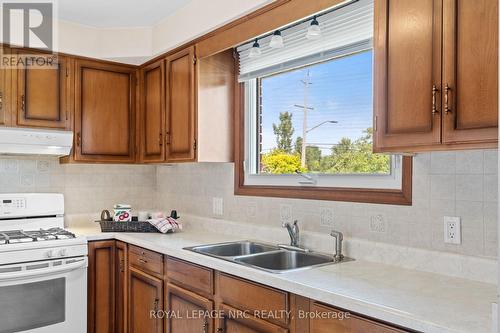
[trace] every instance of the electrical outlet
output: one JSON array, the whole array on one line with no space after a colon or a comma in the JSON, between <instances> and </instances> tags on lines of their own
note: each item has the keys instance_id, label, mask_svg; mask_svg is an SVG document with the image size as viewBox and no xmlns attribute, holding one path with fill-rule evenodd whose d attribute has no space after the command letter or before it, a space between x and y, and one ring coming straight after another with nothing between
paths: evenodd
<instances>
[{"instance_id":1,"label":"electrical outlet","mask_svg":"<svg viewBox=\"0 0 500 333\"><path fill-rule=\"evenodd\" d=\"M375 232L381 233L385 233L387 229L386 220L385 216L382 214L378 214L370 217L370 231Z\"/></svg>"},{"instance_id":2,"label":"electrical outlet","mask_svg":"<svg viewBox=\"0 0 500 333\"><path fill-rule=\"evenodd\" d=\"M320 226L327 227L333 227L334 225L334 216L333 209L329 208L321 208L320 213Z\"/></svg>"},{"instance_id":3,"label":"electrical outlet","mask_svg":"<svg viewBox=\"0 0 500 333\"><path fill-rule=\"evenodd\" d=\"M217 197L213 197L213 215L216 216L223 216L223 198Z\"/></svg>"},{"instance_id":4,"label":"electrical outlet","mask_svg":"<svg viewBox=\"0 0 500 333\"><path fill-rule=\"evenodd\" d=\"M444 216L444 241L445 243L456 244L461 244L461 224L460 217L458 217Z\"/></svg>"},{"instance_id":5,"label":"electrical outlet","mask_svg":"<svg viewBox=\"0 0 500 333\"><path fill-rule=\"evenodd\" d=\"M292 209L291 205L286 204L282 204L281 206L280 204L280 221L282 224L287 223L292 223Z\"/></svg>"}]
</instances>

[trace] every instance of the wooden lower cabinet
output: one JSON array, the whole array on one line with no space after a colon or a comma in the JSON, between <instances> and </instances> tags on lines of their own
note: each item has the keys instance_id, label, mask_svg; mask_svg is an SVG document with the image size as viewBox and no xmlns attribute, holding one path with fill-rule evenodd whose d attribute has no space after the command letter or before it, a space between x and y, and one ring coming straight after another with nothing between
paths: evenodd
<instances>
[{"instance_id":1,"label":"wooden lower cabinet","mask_svg":"<svg viewBox=\"0 0 500 333\"><path fill-rule=\"evenodd\" d=\"M351 314L345 310L340 310L312 301L310 309L310 313L314 313L316 315L310 321L310 333L391 333L409 333L410 331L403 330L396 328L371 320Z\"/></svg>"},{"instance_id":2,"label":"wooden lower cabinet","mask_svg":"<svg viewBox=\"0 0 500 333\"><path fill-rule=\"evenodd\" d=\"M159 279L132 267L129 267L129 298L128 333L163 333L163 320L151 315L153 311L163 310L163 281Z\"/></svg>"},{"instance_id":3,"label":"wooden lower cabinet","mask_svg":"<svg viewBox=\"0 0 500 333\"><path fill-rule=\"evenodd\" d=\"M254 316L252 311L241 310L222 304L219 308L225 314L218 320L217 333L288 333L289 330L280 326L273 324Z\"/></svg>"},{"instance_id":4,"label":"wooden lower cabinet","mask_svg":"<svg viewBox=\"0 0 500 333\"><path fill-rule=\"evenodd\" d=\"M88 333L115 333L115 284L116 280L115 259L115 240L107 240L103 241L89 242L88 249L88 259L89 263L88 268Z\"/></svg>"},{"instance_id":5,"label":"wooden lower cabinet","mask_svg":"<svg viewBox=\"0 0 500 333\"><path fill-rule=\"evenodd\" d=\"M167 257L155 252L119 241L107 240L89 242L88 305L88 333L409 333L414 331L408 330L332 307L301 296L250 281L172 257Z\"/></svg>"},{"instance_id":6,"label":"wooden lower cabinet","mask_svg":"<svg viewBox=\"0 0 500 333\"><path fill-rule=\"evenodd\" d=\"M126 243L118 241L116 241L116 280L116 293L115 316L115 321L116 333L126 333L128 328L127 323L128 285L128 248Z\"/></svg>"},{"instance_id":7,"label":"wooden lower cabinet","mask_svg":"<svg viewBox=\"0 0 500 333\"><path fill-rule=\"evenodd\" d=\"M168 333L174 333L195 332L206 333L213 332L213 318L210 316L214 308L213 301L198 295L195 293L172 284L168 282L166 290L166 311L171 314L173 314L166 319Z\"/></svg>"}]
</instances>

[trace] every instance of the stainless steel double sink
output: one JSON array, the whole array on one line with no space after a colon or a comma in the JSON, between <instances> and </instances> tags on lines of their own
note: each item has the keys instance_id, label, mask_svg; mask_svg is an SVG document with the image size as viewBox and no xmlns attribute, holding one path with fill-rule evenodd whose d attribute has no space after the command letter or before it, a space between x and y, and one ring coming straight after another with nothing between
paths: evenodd
<instances>
[{"instance_id":1,"label":"stainless steel double sink","mask_svg":"<svg viewBox=\"0 0 500 333\"><path fill-rule=\"evenodd\" d=\"M337 261L331 256L299 249L295 250L286 249L278 246L252 241L239 241L235 242L230 242L196 246L184 248L187 250L236 263L274 273L280 273L310 268L352 260L353 259L345 258L341 261Z\"/></svg>"}]
</instances>

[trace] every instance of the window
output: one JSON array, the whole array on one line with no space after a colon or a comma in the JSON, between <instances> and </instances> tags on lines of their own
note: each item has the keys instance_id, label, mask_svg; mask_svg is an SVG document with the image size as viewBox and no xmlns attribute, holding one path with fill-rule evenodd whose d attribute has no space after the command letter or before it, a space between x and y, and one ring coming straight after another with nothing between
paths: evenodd
<instances>
[{"instance_id":1,"label":"window","mask_svg":"<svg viewBox=\"0 0 500 333\"><path fill-rule=\"evenodd\" d=\"M320 39L311 41L304 37L304 30L310 25L309 21L283 29L284 48L272 48L268 46L270 37L263 37L257 41L261 54L249 56L256 42L238 47L240 66L239 80L242 86L241 109L240 115L244 125L240 130L240 170L236 174L239 194L287 196L341 200L348 191L351 195L347 200L352 201L385 202L386 194L400 195L400 202L389 202L408 204L411 187L411 158L372 153L373 121L373 72L372 27L373 3L369 0L361 0L333 10L317 18L322 30ZM363 195L354 196L355 192Z\"/></svg>"}]
</instances>

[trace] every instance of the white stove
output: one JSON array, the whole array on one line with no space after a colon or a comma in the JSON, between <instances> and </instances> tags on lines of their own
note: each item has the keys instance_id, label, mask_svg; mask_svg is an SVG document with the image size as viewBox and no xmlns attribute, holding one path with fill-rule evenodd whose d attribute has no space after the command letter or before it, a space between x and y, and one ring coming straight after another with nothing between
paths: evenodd
<instances>
[{"instance_id":1,"label":"white stove","mask_svg":"<svg viewBox=\"0 0 500 333\"><path fill-rule=\"evenodd\" d=\"M19 193L15 194L0 194L0 310L0 332L61 333L86 333L87 264L87 242L85 238L76 236L64 229L64 198L62 194Z\"/></svg>"}]
</instances>

